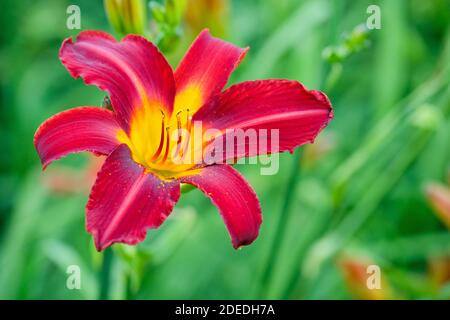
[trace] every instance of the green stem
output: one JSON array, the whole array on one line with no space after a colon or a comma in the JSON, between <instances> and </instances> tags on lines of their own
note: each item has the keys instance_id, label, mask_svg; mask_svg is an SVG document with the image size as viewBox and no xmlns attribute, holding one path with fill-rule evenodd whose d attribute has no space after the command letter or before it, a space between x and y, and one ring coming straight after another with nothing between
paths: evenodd
<instances>
[{"instance_id":1,"label":"green stem","mask_svg":"<svg viewBox=\"0 0 450 320\"><path fill-rule=\"evenodd\" d=\"M99 299L102 300L107 300L109 297L110 286L111 270L113 257L113 253L111 248L107 248L104 252L103 257L103 261L102 268L100 276L100 292Z\"/></svg>"},{"instance_id":2,"label":"green stem","mask_svg":"<svg viewBox=\"0 0 450 320\"><path fill-rule=\"evenodd\" d=\"M294 154L290 176L287 184L287 188L283 203L272 244L269 253L262 275L259 296L261 298L265 297L268 289L271 273L275 266L275 262L278 261L278 257L281 245L289 217L290 211L290 206L292 202L292 198L295 192L300 171L300 165L301 149L297 149Z\"/></svg>"},{"instance_id":3,"label":"green stem","mask_svg":"<svg viewBox=\"0 0 450 320\"><path fill-rule=\"evenodd\" d=\"M126 277L125 282L126 280L125 296L125 300L132 300L134 295L134 293L132 283L132 276L131 274L127 274ZM130 273L134 271L130 270Z\"/></svg>"}]
</instances>

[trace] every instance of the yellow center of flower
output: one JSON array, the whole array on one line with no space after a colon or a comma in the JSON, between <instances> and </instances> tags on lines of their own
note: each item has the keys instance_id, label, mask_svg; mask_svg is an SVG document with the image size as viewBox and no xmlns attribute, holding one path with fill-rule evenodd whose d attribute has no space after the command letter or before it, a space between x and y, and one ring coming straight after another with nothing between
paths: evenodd
<instances>
[{"instance_id":1,"label":"yellow center of flower","mask_svg":"<svg viewBox=\"0 0 450 320\"><path fill-rule=\"evenodd\" d=\"M201 103L201 95L197 87L191 86L179 93L175 98L174 109L171 115L165 112L158 102L150 102L136 109L130 121L129 135L122 128L117 132L117 137L120 142L125 144L130 148L133 160L163 179L168 180L195 173L196 168L200 162L202 154L202 133L193 132L192 116Z\"/></svg>"}]
</instances>

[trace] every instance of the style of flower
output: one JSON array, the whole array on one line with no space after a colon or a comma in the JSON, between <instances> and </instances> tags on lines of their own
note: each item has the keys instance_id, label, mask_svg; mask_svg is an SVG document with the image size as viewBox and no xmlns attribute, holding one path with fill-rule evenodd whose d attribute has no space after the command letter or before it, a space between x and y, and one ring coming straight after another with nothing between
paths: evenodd
<instances>
[{"instance_id":1,"label":"style of flower","mask_svg":"<svg viewBox=\"0 0 450 320\"><path fill-rule=\"evenodd\" d=\"M202 122L202 130L212 128L219 132L212 140L201 144L201 154L210 151L217 138L232 129L277 129L279 133L279 152L290 151L303 144L312 142L333 116L329 99L321 92L307 89L297 81L281 80L262 80L239 83L223 91L230 75L244 57L249 48L241 48L211 36L207 29L199 35L174 72L164 57L153 44L141 36L129 35L119 42L107 33L95 31L82 31L74 42L71 37L65 40L60 51L60 60L74 78L82 78L86 84L95 85L109 94L112 110L90 106L77 107L57 114L43 123L35 134L34 143L44 168L53 161L71 153L85 151L107 156L90 194L86 209L87 231L93 235L97 250L102 250L116 242L135 244L144 239L148 228L158 228L170 214L179 198L181 183L195 186L207 195L218 208L229 232L234 249L252 243L257 237L262 220L260 204L252 188L229 163L226 153L220 163L188 162L174 161L178 156L184 159L196 153L195 146L200 134L193 133L193 123ZM237 158L253 156L270 152L253 148L237 148L242 151L232 157Z\"/></svg>"}]
</instances>

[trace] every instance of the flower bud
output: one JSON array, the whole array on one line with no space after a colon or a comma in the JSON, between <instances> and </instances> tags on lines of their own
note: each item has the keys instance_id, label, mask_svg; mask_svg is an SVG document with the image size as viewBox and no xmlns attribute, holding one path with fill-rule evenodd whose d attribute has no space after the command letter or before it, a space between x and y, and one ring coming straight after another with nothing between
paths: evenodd
<instances>
[{"instance_id":1,"label":"flower bud","mask_svg":"<svg viewBox=\"0 0 450 320\"><path fill-rule=\"evenodd\" d=\"M129 34L134 34L143 35L145 30L146 18L146 7L143 0L105 0L104 3L106 12L110 23L114 30L120 34L124 35Z\"/></svg>"}]
</instances>

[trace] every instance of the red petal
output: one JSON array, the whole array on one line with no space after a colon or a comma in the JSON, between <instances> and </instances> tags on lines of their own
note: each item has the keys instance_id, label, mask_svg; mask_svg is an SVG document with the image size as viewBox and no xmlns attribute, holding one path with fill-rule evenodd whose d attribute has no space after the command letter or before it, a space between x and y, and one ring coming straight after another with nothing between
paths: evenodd
<instances>
[{"instance_id":1,"label":"red petal","mask_svg":"<svg viewBox=\"0 0 450 320\"><path fill-rule=\"evenodd\" d=\"M86 84L93 84L106 91L110 94L113 108L119 116L122 125L127 129L134 109L145 104L155 105L170 114L173 104L175 88L172 69L164 57L153 44L142 37L134 35L129 35L120 42L116 42L114 38L107 33L95 31L86 31L79 34L74 44L71 37L64 41L60 51L60 59L74 78L82 77Z\"/></svg>"},{"instance_id":2,"label":"red petal","mask_svg":"<svg viewBox=\"0 0 450 320\"><path fill-rule=\"evenodd\" d=\"M213 128L221 130L225 133L225 129L267 129L267 144L269 149L271 140L270 129L279 129L279 152L291 151L296 147L305 143L312 143L317 135L328 123L332 118L332 107L326 95L319 91L310 91L297 81L281 80L261 80L240 83L230 87L215 99L213 99L194 115L194 121L202 121L203 128ZM251 156L268 153L256 148L249 148L248 143L246 148L240 148L237 143L235 147L236 151L242 150L236 157ZM222 149L226 151L224 147L217 148L213 142L210 147L218 150ZM225 155L225 158L230 158L230 155ZM252 153L252 149L257 151Z\"/></svg>"},{"instance_id":3,"label":"red petal","mask_svg":"<svg viewBox=\"0 0 450 320\"><path fill-rule=\"evenodd\" d=\"M106 160L92 189L86 209L87 215L87 231L93 235L97 249L101 251L115 242L121 242L129 244L135 244L145 239L147 228L158 228L171 212L179 197L180 193L179 181L166 182L161 180L152 174L145 172L144 168L133 161L127 145L120 145Z\"/></svg>"},{"instance_id":4,"label":"red petal","mask_svg":"<svg viewBox=\"0 0 450 320\"><path fill-rule=\"evenodd\" d=\"M98 154L107 155L111 153L119 144L116 138L116 134L120 127L111 111L95 107L79 107L58 113L43 123L37 130L34 137L34 144L44 168L53 161L58 159L70 153L85 151L89 151Z\"/></svg>"},{"instance_id":5,"label":"red petal","mask_svg":"<svg viewBox=\"0 0 450 320\"><path fill-rule=\"evenodd\" d=\"M218 208L230 234L234 248L250 244L257 238L259 232L259 228L262 221L261 210L256 194L251 187L239 173L229 165L214 165L203 168L198 174L181 178L182 182L194 185L205 193L213 202Z\"/></svg>"},{"instance_id":6,"label":"red petal","mask_svg":"<svg viewBox=\"0 0 450 320\"><path fill-rule=\"evenodd\" d=\"M249 48L241 48L217 38L212 37L207 29L202 31L193 43L175 71L175 77L177 94L192 85L196 87L200 90L200 101L196 101L196 105L180 105L184 108L189 108L192 113L195 113L211 96L221 92L221 91L226 84L230 75L244 57Z\"/></svg>"}]
</instances>

